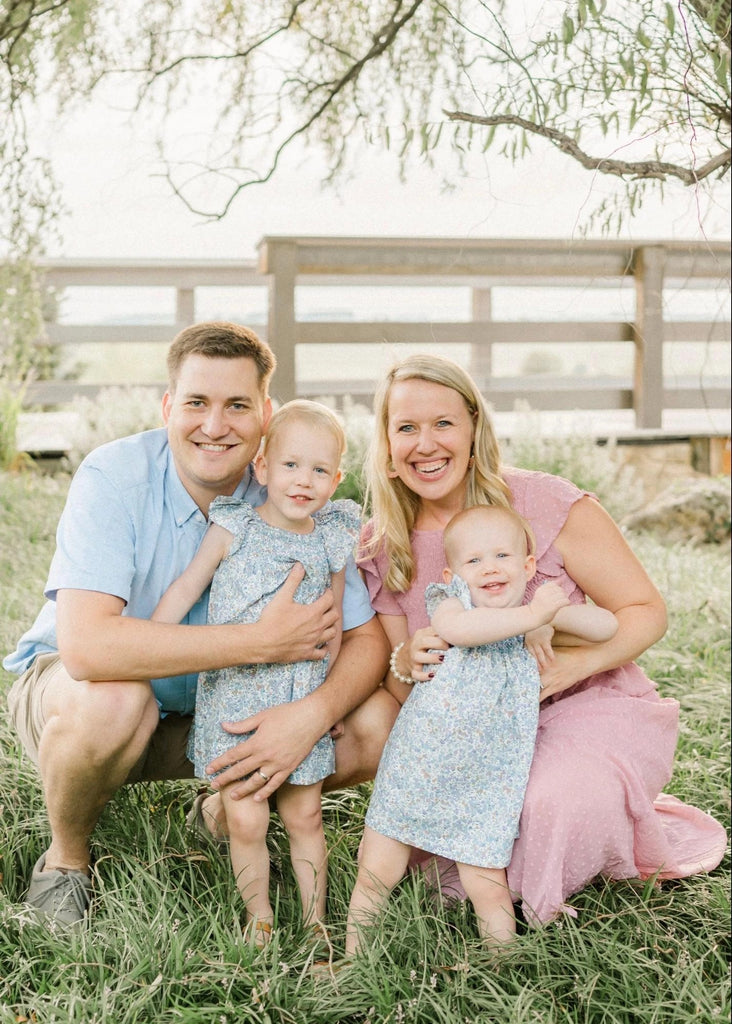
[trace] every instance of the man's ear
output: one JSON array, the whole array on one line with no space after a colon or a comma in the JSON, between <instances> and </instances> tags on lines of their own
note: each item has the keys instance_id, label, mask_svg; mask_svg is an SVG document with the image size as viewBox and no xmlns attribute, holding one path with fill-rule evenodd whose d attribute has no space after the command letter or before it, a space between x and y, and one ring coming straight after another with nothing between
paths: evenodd
<instances>
[{"instance_id":1,"label":"man's ear","mask_svg":"<svg viewBox=\"0 0 732 1024\"><path fill-rule=\"evenodd\" d=\"M453 577L452 571L448 568L443 568L443 579L446 584L450 583Z\"/></svg>"},{"instance_id":2,"label":"man's ear","mask_svg":"<svg viewBox=\"0 0 732 1024\"><path fill-rule=\"evenodd\" d=\"M173 398L170 392L166 391L163 396L161 405L162 409L162 416L164 425L167 425L170 415Z\"/></svg>"},{"instance_id":3,"label":"man's ear","mask_svg":"<svg viewBox=\"0 0 732 1024\"><path fill-rule=\"evenodd\" d=\"M270 397L267 397L264 401L263 405L262 426L262 433L265 434L273 413L272 401Z\"/></svg>"}]
</instances>

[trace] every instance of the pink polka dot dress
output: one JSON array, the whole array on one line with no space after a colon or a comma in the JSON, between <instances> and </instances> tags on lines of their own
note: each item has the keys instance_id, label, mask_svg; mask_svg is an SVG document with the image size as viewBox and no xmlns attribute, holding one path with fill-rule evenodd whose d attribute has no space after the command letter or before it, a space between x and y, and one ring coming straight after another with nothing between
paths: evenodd
<instances>
[{"instance_id":1,"label":"pink polka dot dress","mask_svg":"<svg viewBox=\"0 0 732 1024\"><path fill-rule=\"evenodd\" d=\"M543 923L570 909L565 901L599 875L614 879L641 877L679 878L715 868L726 849L726 831L714 818L662 792L671 775L678 728L678 701L660 697L654 684L634 662L587 679L541 704L536 742L519 828L507 872L510 889L521 898L524 915L533 923ZM537 538L537 574L528 586L526 601L545 580L559 582L572 603L583 603L585 596L566 571L554 543L574 503L587 494L567 480L539 472L507 469L503 475L511 490L513 507L531 523ZM410 634L428 624L423 596L428 585L439 581L445 562L441 531L414 531L411 539L418 569L412 588L406 594L390 592L382 585L388 568L384 554L359 559L375 611L388 615L406 615ZM454 863L438 858L443 893L462 895ZM415 850L412 865L434 860Z\"/></svg>"}]
</instances>

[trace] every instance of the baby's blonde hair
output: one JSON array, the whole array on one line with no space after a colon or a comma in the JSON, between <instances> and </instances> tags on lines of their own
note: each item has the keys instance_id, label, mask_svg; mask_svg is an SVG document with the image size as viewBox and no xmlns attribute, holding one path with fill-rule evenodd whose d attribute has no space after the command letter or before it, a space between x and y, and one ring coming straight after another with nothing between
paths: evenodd
<instances>
[{"instance_id":1,"label":"baby's blonde hair","mask_svg":"<svg viewBox=\"0 0 732 1024\"><path fill-rule=\"evenodd\" d=\"M534 532L527 520L512 508L486 505L477 505L463 510L453 516L443 531L443 543L448 564L451 569L457 543L456 531L468 521L478 516L485 518L502 516L512 521L523 536L525 544L525 554L534 556L536 552L536 541ZM486 529L491 528L486 523Z\"/></svg>"},{"instance_id":2,"label":"baby's blonde hair","mask_svg":"<svg viewBox=\"0 0 732 1024\"><path fill-rule=\"evenodd\" d=\"M326 429L332 436L338 446L339 462L345 452L347 445L347 438L343 427L340 421L333 411L323 404L305 399L297 399L289 402L280 407L272 416L262 443L262 454L266 455L270 445L280 429L288 423L299 422L312 426L318 426Z\"/></svg>"}]
</instances>

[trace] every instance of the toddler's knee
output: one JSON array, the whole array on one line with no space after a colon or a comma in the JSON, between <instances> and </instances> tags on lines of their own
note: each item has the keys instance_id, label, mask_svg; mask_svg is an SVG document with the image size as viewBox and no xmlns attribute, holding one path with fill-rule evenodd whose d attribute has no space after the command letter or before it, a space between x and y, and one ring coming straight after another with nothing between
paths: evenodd
<instances>
[{"instance_id":1,"label":"toddler's knee","mask_svg":"<svg viewBox=\"0 0 732 1024\"><path fill-rule=\"evenodd\" d=\"M319 801L317 803L305 806L290 805L280 809L280 816L288 835L312 835L322 830L322 811Z\"/></svg>"}]
</instances>

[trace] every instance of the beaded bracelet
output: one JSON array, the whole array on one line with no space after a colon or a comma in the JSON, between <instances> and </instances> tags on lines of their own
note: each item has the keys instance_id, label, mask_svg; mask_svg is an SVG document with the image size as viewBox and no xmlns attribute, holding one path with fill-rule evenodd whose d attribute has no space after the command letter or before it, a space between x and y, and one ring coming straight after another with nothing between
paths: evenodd
<instances>
[{"instance_id":1,"label":"beaded bracelet","mask_svg":"<svg viewBox=\"0 0 732 1024\"><path fill-rule=\"evenodd\" d=\"M399 653L404 646L404 642L402 642L396 646L391 653L389 663L391 671L395 678L407 685L414 685L417 681L411 676L406 676L399 672L396 666L396 660Z\"/></svg>"}]
</instances>

